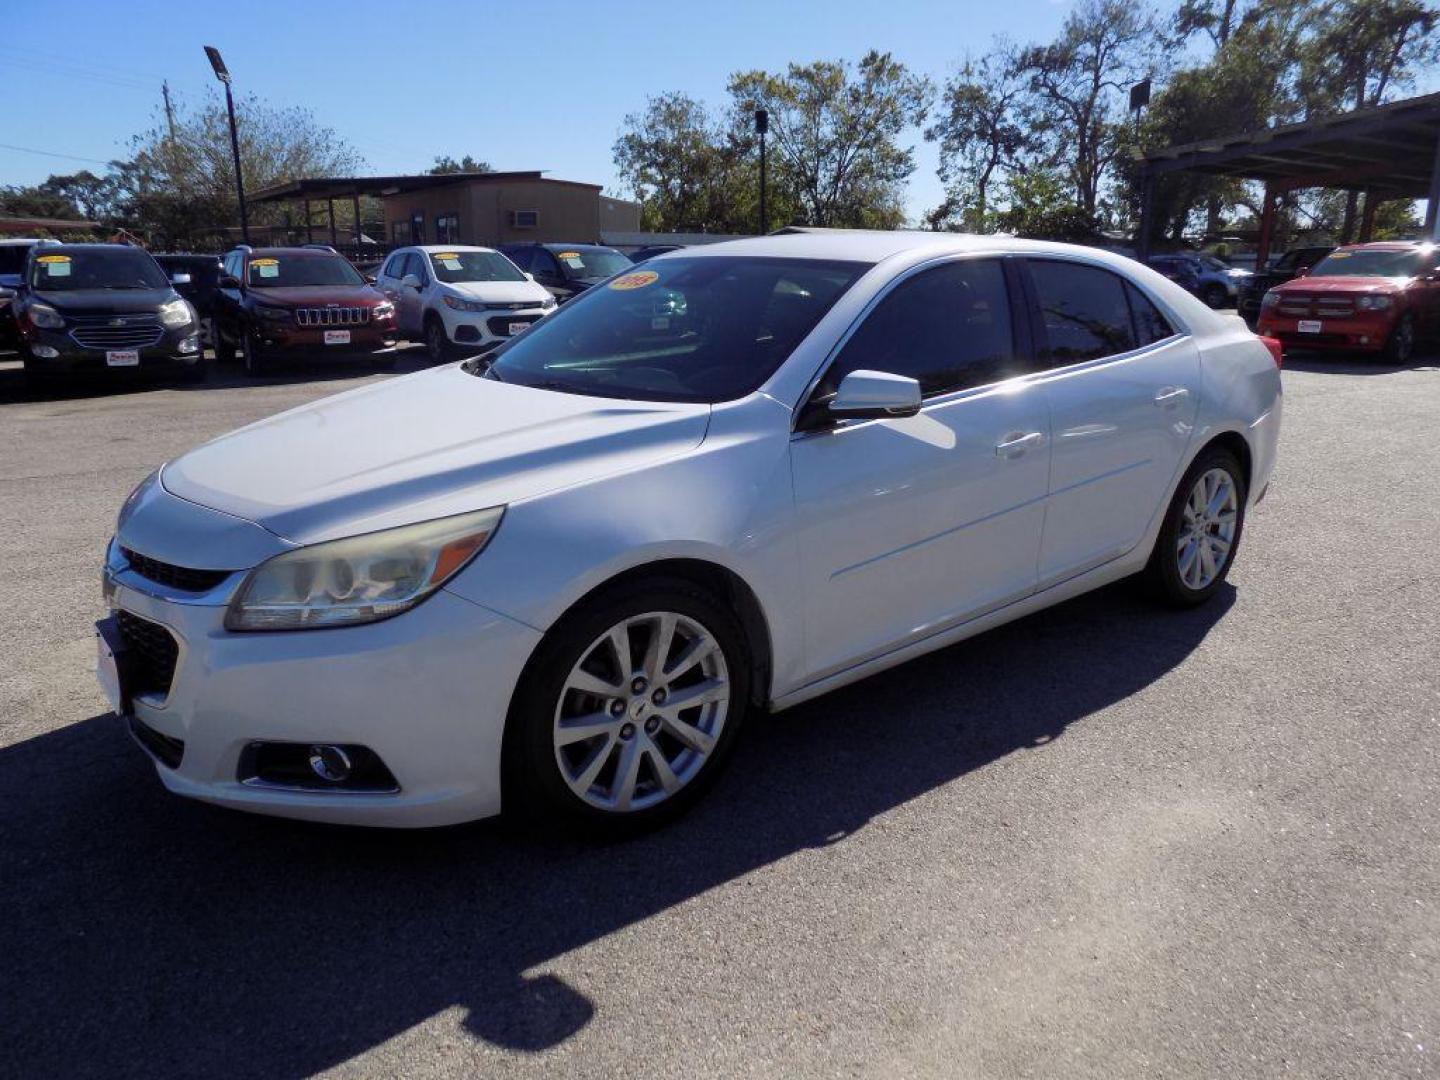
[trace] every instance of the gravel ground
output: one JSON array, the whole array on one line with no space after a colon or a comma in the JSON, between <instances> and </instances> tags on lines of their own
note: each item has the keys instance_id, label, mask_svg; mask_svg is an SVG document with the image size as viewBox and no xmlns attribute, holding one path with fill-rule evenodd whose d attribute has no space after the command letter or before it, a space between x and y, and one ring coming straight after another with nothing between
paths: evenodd
<instances>
[{"instance_id":1,"label":"gravel ground","mask_svg":"<svg viewBox=\"0 0 1440 1080\"><path fill-rule=\"evenodd\" d=\"M227 376L195 388L144 388L39 401L23 393L15 366L0 363L0 598L0 1049L0 1074L18 1076L611 1076L623 1074L749 1076L1359 1077L1440 1075L1440 674L1440 561L1440 371L1431 361L1403 370L1316 360L1289 366L1282 459L1269 496L1252 517L1230 587L1200 612L1160 613L1124 586L1096 593L752 726L727 776L696 813L661 834L602 848L488 824L428 833L374 833L251 818L168 796L105 709L92 677L100 555L123 495L157 463L206 437L373 376L353 369L255 384Z\"/></svg>"}]
</instances>

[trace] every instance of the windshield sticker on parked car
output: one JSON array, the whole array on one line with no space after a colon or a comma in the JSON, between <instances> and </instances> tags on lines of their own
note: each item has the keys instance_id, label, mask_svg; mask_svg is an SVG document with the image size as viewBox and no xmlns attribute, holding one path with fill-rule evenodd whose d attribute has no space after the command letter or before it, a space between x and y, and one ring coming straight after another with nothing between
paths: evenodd
<instances>
[{"instance_id":1,"label":"windshield sticker on parked car","mask_svg":"<svg viewBox=\"0 0 1440 1080\"><path fill-rule=\"evenodd\" d=\"M621 275L613 280L608 287L613 290L622 291L634 290L648 286L658 279L659 275L656 271L642 270Z\"/></svg>"},{"instance_id":2,"label":"windshield sticker on parked car","mask_svg":"<svg viewBox=\"0 0 1440 1080\"><path fill-rule=\"evenodd\" d=\"M437 253L433 257L437 262L447 270L456 271L463 269L461 260L458 253Z\"/></svg>"},{"instance_id":3,"label":"windshield sticker on parked car","mask_svg":"<svg viewBox=\"0 0 1440 1080\"><path fill-rule=\"evenodd\" d=\"M66 255L47 255L37 257L37 263L41 264L47 276L54 278L70 276L72 267L70 256Z\"/></svg>"},{"instance_id":4,"label":"windshield sticker on parked car","mask_svg":"<svg viewBox=\"0 0 1440 1080\"><path fill-rule=\"evenodd\" d=\"M558 254L558 258L562 260L577 260L581 258L580 253L571 251L572 252L563 252Z\"/></svg>"},{"instance_id":5,"label":"windshield sticker on parked car","mask_svg":"<svg viewBox=\"0 0 1440 1080\"><path fill-rule=\"evenodd\" d=\"M253 259L250 264L251 268L255 270L260 278L275 278L279 276L279 267L278 260L273 258Z\"/></svg>"},{"instance_id":6,"label":"windshield sticker on parked car","mask_svg":"<svg viewBox=\"0 0 1440 1080\"><path fill-rule=\"evenodd\" d=\"M69 263L71 259L70 255L58 254L44 255L37 257L36 261L43 264L64 263Z\"/></svg>"},{"instance_id":7,"label":"windshield sticker on parked car","mask_svg":"<svg viewBox=\"0 0 1440 1080\"><path fill-rule=\"evenodd\" d=\"M1351 253L1347 252L1332 252L1329 258L1336 259L1343 259L1351 257Z\"/></svg>"}]
</instances>

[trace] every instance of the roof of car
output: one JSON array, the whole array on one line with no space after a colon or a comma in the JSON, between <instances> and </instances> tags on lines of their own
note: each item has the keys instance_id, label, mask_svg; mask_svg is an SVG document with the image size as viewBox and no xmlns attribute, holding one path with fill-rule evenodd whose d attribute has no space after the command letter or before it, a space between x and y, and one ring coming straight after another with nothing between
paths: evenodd
<instances>
[{"instance_id":1,"label":"roof of car","mask_svg":"<svg viewBox=\"0 0 1440 1080\"><path fill-rule=\"evenodd\" d=\"M282 246L280 247L265 247L255 248L245 253L250 256L273 257L278 255L295 256L337 257L339 253L331 249L316 247L292 246Z\"/></svg>"},{"instance_id":2,"label":"roof of car","mask_svg":"<svg viewBox=\"0 0 1440 1080\"><path fill-rule=\"evenodd\" d=\"M1436 246L1433 241L1409 240L1397 240L1393 241L1380 241L1357 244L1342 245L1338 250L1350 251L1361 250L1392 251L1413 251Z\"/></svg>"},{"instance_id":3,"label":"roof of car","mask_svg":"<svg viewBox=\"0 0 1440 1080\"><path fill-rule=\"evenodd\" d=\"M401 250L419 250L427 253L444 252L496 252L494 248L476 245L452 244L429 244L425 245L412 245Z\"/></svg>"},{"instance_id":4,"label":"roof of car","mask_svg":"<svg viewBox=\"0 0 1440 1080\"><path fill-rule=\"evenodd\" d=\"M684 249L684 258L733 255L819 259L877 263L897 255L923 251L937 254L996 251L1042 254L1082 254L1101 262L1112 262L1118 259L1134 263L1124 255L1101 248L1045 241L1019 239L1007 234L986 235L915 230L805 229L792 227L766 236L727 241ZM665 259L680 257L676 252L655 257Z\"/></svg>"},{"instance_id":5,"label":"roof of car","mask_svg":"<svg viewBox=\"0 0 1440 1080\"><path fill-rule=\"evenodd\" d=\"M147 255L151 254L145 249L134 245L115 243L61 243L47 246L47 248L52 247L60 251L109 251L120 250L133 251Z\"/></svg>"},{"instance_id":6,"label":"roof of car","mask_svg":"<svg viewBox=\"0 0 1440 1080\"><path fill-rule=\"evenodd\" d=\"M576 251L615 251L619 250L607 245L588 243L557 243L546 242L533 245L551 250ZM511 246L533 246L526 243L522 243Z\"/></svg>"}]
</instances>

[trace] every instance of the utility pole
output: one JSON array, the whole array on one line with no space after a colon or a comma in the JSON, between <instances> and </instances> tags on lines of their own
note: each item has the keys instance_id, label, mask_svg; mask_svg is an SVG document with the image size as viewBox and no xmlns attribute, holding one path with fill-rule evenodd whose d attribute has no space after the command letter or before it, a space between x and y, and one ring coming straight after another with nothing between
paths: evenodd
<instances>
[{"instance_id":1,"label":"utility pole","mask_svg":"<svg viewBox=\"0 0 1440 1080\"><path fill-rule=\"evenodd\" d=\"M766 235L768 231L768 217L766 199L766 134L768 130L768 110L758 107L754 112L755 130L759 137L759 201L760 235Z\"/></svg>"},{"instance_id":2,"label":"utility pole","mask_svg":"<svg viewBox=\"0 0 1440 1080\"><path fill-rule=\"evenodd\" d=\"M173 108L167 81L162 81L162 94L164 102L164 108L166 116L170 139L173 143L176 139L176 132Z\"/></svg>"},{"instance_id":3,"label":"utility pole","mask_svg":"<svg viewBox=\"0 0 1440 1080\"><path fill-rule=\"evenodd\" d=\"M237 189L242 237L242 242L248 246L250 242L247 211L244 191L235 112L231 87L231 77L218 50L212 46L203 46L216 76L225 86L231 144Z\"/></svg>"}]
</instances>

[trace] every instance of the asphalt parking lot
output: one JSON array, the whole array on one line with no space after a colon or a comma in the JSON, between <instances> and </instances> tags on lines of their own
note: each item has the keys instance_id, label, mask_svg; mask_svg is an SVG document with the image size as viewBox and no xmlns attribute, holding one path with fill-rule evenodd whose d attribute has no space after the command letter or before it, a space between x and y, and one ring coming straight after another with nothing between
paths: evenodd
<instances>
[{"instance_id":1,"label":"asphalt parking lot","mask_svg":"<svg viewBox=\"0 0 1440 1080\"><path fill-rule=\"evenodd\" d=\"M0 1074L18 1076L579 1075L1382 1077L1440 1074L1440 446L1440 368L1432 357L1403 370L1323 359L1290 363L1281 459L1270 494L1251 518L1230 587L1204 610L1159 612L1123 585L1083 598L751 726L727 776L694 815L653 836L604 847L487 824L429 833L374 833L252 818L169 797L105 708L91 676L101 554L123 496L159 462L218 432L375 376L354 368L250 382L227 371L196 387L140 387L46 398L26 393L14 364L0 363L0 651Z\"/></svg>"}]
</instances>

